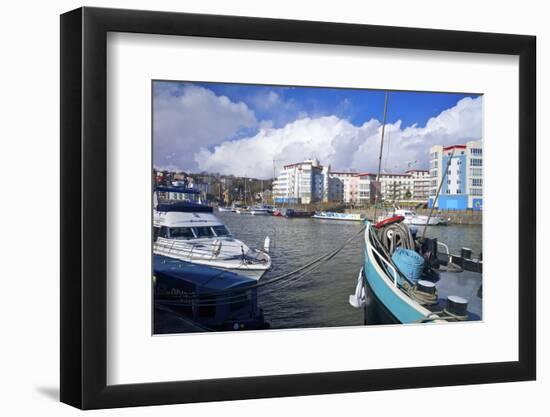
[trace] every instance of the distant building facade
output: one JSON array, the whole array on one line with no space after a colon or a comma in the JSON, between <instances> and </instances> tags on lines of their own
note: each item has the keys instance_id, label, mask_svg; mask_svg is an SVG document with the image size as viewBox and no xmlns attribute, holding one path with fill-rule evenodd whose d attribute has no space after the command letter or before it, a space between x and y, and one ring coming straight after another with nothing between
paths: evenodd
<instances>
[{"instance_id":1,"label":"distant building facade","mask_svg":"<svg viewBox=\"0 0 550 417\"><path fill-rule=\"evenodd\" d=\"M358 173L349 171L349 172L332 171L328 173L332 192L332 197L330 192L325 194L325 201L337 201L352 204L359 203L359 178Z\"/></svg>"},{"instance_id":2,"label":"distant building facade","mask_svg":"<svg viewBox=\"0 0 550 417\"><path fill-rule=\"evenodd\" d=\"M433 207L439 185L444 177L439 196L435 204L436 208L443 210L482 210L483 206L483 152L482 141L478 140L459 145L455 145L444 147L439 145L433 146L430 150L430 188L428 206ZM447 167L447 173L444 172Z\"/></svg>"},{"instance_id":3,"label":"distant building facade","mask_svg":"<svg viewBox=\"0 0 550 417\"><path fill-rule=\"evenodd\" d=\"M431 178L429 170L412 169L405 172L411 176L412 182L412 200L417 201L421 201L425 202L429 200L430 190Z\"/></svg>"},{"instance_id":4,"label":"distant building facade","mask_svg":"<svg viewBox=\"0 0 550 417\"><path fill-rule=\"evenodd\" d=\"M425 200L416 200L414 193L414 186L415 180L411 172L397 174L389 173L380 174L379 181L379 193L378 198L382 201L389 201L393 202L406 201L427 201L427 197ZM373 173L364 173L358 175L359 179L359 202L362 204L373 203L376 195L376 191L377 187L376 182L377 175Z\"/></svg>"},{"instance_id":5,"label":"distant building facade","mask_svg":"<svg viewBox=\"0 0 550 417\"><path fill-rule=\"evenodd\" d=\"M322 167L317 159L308 159L303 162L285 165L273 183L273 197L275 203L295 203L308 204L324 200L326 179L330 167Z\"/></svg>"},{"instance_id":6,"label":"distant building facade","mask_svg":"<svg viewBox=\"0 0 550 417\"><path fill-rule=\"evenodd\" d=\"M285 165L273 183L273 195L275 203L298 203L307 204L317 202L342 202L348 204L363 204L372 203L375 194L376 174L366 173L362 174L352 171L332 171L330 165L322 166L317 159L308 159L303 162ZM429 197L430 177L428 170L411 170L404 173L395 174L385 173L380 175L380 200L427 202Z\"/></svg>"}]
</instances>

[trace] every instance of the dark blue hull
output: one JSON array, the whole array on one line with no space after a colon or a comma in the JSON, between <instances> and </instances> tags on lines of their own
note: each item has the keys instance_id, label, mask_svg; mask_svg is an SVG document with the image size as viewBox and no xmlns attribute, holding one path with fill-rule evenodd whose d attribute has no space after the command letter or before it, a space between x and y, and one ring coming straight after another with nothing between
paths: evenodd
<instances>
[{"instance_id":1,"label":"dark blue hull","mask_svg":"<svg viewBox=\"0 0 550 417\"><path fill-rule=\"evenodd\" d=\"M256 281L252 279L230 272L178 260L154 254L154 300L155 308L154 327L155 333L179 333L203 331L229 331L262 329L269 328L269 324L265 321L262 310L258 307L257 298Z\"/></svg>"}]
</instances>

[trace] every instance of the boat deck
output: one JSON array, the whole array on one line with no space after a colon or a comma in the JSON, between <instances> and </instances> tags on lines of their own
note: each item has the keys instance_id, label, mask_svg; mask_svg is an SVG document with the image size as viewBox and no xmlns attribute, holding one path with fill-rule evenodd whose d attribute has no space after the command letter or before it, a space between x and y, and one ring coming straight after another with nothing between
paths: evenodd
<instances>
[{"instance_id":1,"label":"boat deck","mask_svg":"<svg viewBox=\"0 0 550 417\"><path fill-rule=\"evenodd\" d=\"M462 297L468 300L468 311L471 316L470 320L480 320L482 316L482 299L480 296L480 287L482 283L482 276L480 273L468 271L456 272L440 271L440 280L435 283L438 293L439 303L429 308L432 311L440 311L444 308L448 296L453 295Z\"/></svg>"}]
</instances>

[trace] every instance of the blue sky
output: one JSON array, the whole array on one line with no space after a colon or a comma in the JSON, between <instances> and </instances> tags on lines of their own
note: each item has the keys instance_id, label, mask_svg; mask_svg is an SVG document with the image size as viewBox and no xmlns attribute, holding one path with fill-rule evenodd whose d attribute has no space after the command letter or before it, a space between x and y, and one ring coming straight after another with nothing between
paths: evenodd
<instances>
[{"instance_id":1,"label":"blue sky","mask_svg":"<svg viewBox=\"0 0 550 417\"><path fill-rule=\"evenodd\" d=\"M385 91L378 90L295 87L217 83L154 81L153 101L155 166L189 170L209 170L226 173L266 176L267 170L261 167L269 160L282 160L315 156L323 163L331 163L335 169L367 170L372 167L371 154L378 145L376 139L383 117ZM387 130L394 142L395 152L390 152L388 158L395 159L391 165L398 170L408 165L410 159L419 160L418 164L425 165L427 150L433 144L481 138L481 96L473 94L389 91ZM241 161L227 162L242 157L249 161L247 165Z\"/></svg>"},{"instance_id":2,"label":"blue sky","mask_svg":"<svg viewBox=\"0 0 550 417\"><path fill-rule=\"evenodd\" d=\"M336 115L358 125L373 118L382 120L383 112L385 91L377 90L300 87L285 87L214 83L192 83L209 89L219 95L224 95L237 102L242 101L255 110L262 119L269 119L276 118L277 109L270 109L266 111L255 106L255 98L259 95L274 91L285 101L290 101L296 104L296 118L301 110L311 115L318 116ZM477 98L478 94L443 93L390 91L391 102L388 107L387 122L392 123L401 119L403 127L409 126L414 124L425 125L429 118L436 116L444 110L454 106L460 100L465 97Z\"/></svg>"}]
</instances>

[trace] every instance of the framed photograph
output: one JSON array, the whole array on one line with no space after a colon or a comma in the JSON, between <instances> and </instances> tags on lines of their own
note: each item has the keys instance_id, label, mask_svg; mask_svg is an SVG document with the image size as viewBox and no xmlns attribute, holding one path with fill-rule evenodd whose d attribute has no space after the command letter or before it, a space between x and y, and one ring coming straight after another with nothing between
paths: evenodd
<instances>
[{"instance_id":1,"label":"framed photograph","mask_svg":"<svg viewBox=\"0 0 550 417\"><path fill-rule=\"evenodd\" d=\"M61 15L61 402L86 409L534 380L536 376L535 37L530 36L241 17L94 8L81 8Z\"/></svg>"}]
</instances>

